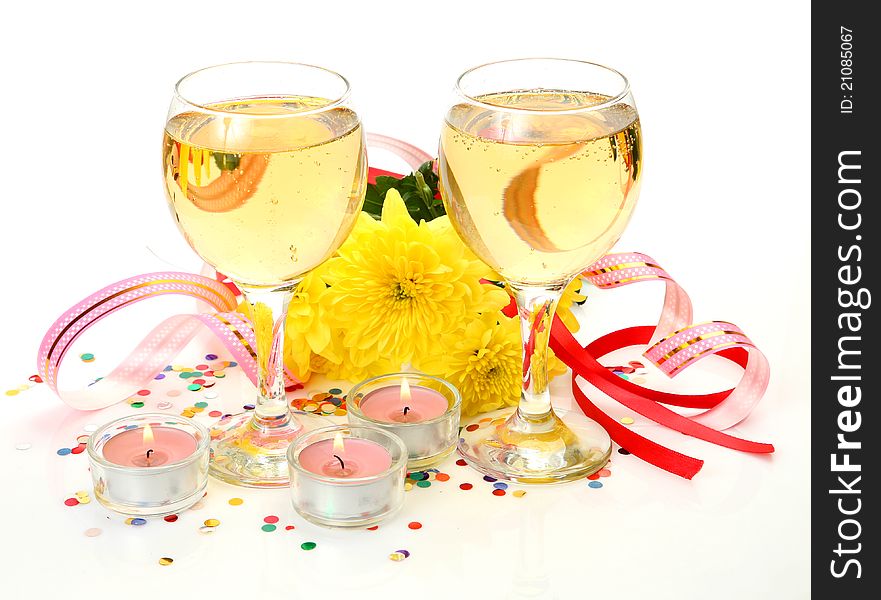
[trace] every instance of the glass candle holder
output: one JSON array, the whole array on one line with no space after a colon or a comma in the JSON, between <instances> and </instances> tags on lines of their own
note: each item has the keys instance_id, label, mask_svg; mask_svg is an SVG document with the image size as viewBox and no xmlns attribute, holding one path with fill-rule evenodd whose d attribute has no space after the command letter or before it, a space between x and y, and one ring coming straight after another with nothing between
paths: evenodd
<instances>
[{"instance_id":1,"label":"glass candle holder","mask_svg":"<svg viewBox=\"0 0 881 600\"><path fill-rule=\"evenodd\" d=\"M184 417L157 413L147 413L120 418L98 428L89 438L87 449L96 499L105 507L125 515L148 516L163 516L179 512L193 505L204 495L208 479L210 434L205 426Z\"/></svg>"},{"instance_id":2,"label":"glass candle holder","mask_svg":"<svg viewBox=\"0 0 881 600\"><path fill-rule=\"evenodd\" d=\"M447 381L440 378L417 372L398 372L379 376L365 380L352 388L347 397L348 420L351 424L376 427L394 434L403 440L408 452L408 469L413 470L423 469L439 462L453 452L458 442L461 401L461 396L457 388Z\"/></svg>"},{"instance_id":3,"label":"glass candle holder","mask_svg":"<svg viewBox=\"0 0 881 600\"><path fill-rule=\"evenodd\" d=\"M342 425L313 430L299 437L289 446L287 454L292 504L298 513L311 522L332 527L364 527L372 525L397 512L403 503L407 453L403 441L393 434L376 428Z\"/></svg>"}]
</instances>

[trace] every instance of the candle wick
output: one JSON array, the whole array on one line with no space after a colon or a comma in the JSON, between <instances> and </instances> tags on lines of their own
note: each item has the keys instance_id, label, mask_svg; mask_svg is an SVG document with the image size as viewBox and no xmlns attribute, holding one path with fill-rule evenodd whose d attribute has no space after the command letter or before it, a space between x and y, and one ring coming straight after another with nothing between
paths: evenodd
<instances>
[{"instance_id":1,"label":"candle wick","mask_svg":"<svg viewBox=\"0 0 881 600\"><path fill-rule=\"evenodd\" d=\"M410 410L411 410L409 406L405 406L403 409L403 413L405 417Z\"/></svg>"},{"instance_id":2,"label":"candle wick","mask_svg":"<svg viewBox=\"0 0 881 600\"><path fill-rule=\"evenodd\" d=\"M338 460L341 466L341 469L345 469L345 464L342 458L339 456L335 454L332 456Z\"/></svg>"},{"instance_id":3,"label":"candle wick","mask_svg":"<svg viewBox=\"0 0 881 600\"><path fill-rule=\"evenodd\" d=\"M153 449L148 449L146 453L146 457L149 461L151 453L155 452L154 451Z\"/></svg>"}]
</instances>

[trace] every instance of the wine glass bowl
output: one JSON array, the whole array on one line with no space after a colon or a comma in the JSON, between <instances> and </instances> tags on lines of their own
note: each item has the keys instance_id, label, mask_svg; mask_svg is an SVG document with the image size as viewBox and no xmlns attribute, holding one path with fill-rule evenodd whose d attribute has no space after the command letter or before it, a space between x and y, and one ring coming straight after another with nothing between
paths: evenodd
<instances>
[{"instance_id":1,"label":"wine glass bowl","mask_svg":"<svg viewBox=\"0 0 881 600\"><path fill-rule=\"evenodd\" d=\"M191 247L209 264L229 277L243 292L257 342L252 350L257 364L258 392L254 412L226 418L212 430L211 474L231 483L260 487L284 486L289 481L285 452L290 441L303 431L304 424L290 413L284 390L283 343L287 305L300 279L333 255L354 227L365 194L367 172L364 136L359 118L352 108L348 83L341 75L316 66L279 62L245 62L208 67L185 76L177 83L165 127L162 158L166 193L173 217Z\"/></svg>"},{"instance_id":2,"label":"wine glass bowl","mask_svg":"<svg viewBox=\"0 0 881 600\"><path fill-rule=\"evenodd\" d=\"M642 157L640 122L626 78L615 70L583 61L539 58L503 61L475 67L459 77L454 100L446 115L439 144L439 170L441 193L450 219L461 238L477 255L504 278L519 307L524 364L520 405L497 426L463 432L458 451L476 468L495 477L524 482L558 482L583 477L603 467L612 449L608 435L596 422L574 412L561 419L553 412L547 388L547 346L555 308L563 289L580 272L610 249L627 226L638 196Z\"/></svg>"}]
</instances>

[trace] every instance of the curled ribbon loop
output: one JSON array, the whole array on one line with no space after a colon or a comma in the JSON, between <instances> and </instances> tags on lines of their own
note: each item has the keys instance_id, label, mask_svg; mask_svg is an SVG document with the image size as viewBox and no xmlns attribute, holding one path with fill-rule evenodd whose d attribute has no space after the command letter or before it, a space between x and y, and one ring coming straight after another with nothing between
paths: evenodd
<instances>
[{"instance_id":1,"label":"curled ribbon loop","mask_svg":"<svg viewBox=\"0 0 881 600\"><path fill-rule=\"evenodd\" d=\"M140 389L168 364L202 328L206 328L220 339L252 380L256 382L255 339L249 322L235 311L235 298L228 288L215 280L193 274L174 272L156 272L142 275L117 282L89 296L67 311L53 323L43 338L38 351L38 372L42 379L61 399L74 408L88 410L103 408L120 401ZM190 296L204 302L217 313L210 314L180 315L169 318L153 329L126 359L108 375L90 386L87 390L59 390L58 373L68 349L79 336L106 316L135 303L167 294Z\"/></svg>"},{"instance_id":2,"label":"curled ribbon loop","mask_svg":"<svg viewBox=\"0 0 881 600\"><path fill-rule=\"evenodd\" d=\"M611 418L590 401L578 385L578 377L583 378L605 394L638 413L662 425L700 439L741 451L761 453L773 452L773 445L745 440L719 431L739 422L748 415L766 389L770 373L766 358L735 325L728 323L713 323L682 328L682 323L691 320L692 308L687 293L649 256L636 253L606 255L584 271L587 281L601 288L611 288L641 281L664 280L667 286L663 310L657 326L632 327L608 334L582 348L561 321L555 320L552 328L551 347L573 370L572 390L576 401L586 414L604 426L615 441L635 455L668 471L689 479L701 469L703 461L674 451L642 437ZM679 395L649 389L617 377L595 359L614 350L634 345L649 345L645 356L670 377L707 355L717 354L744 367L744 376L735 388L712 394L700 395ZM686 417L663 405L708 409L697 417Z\"/></svg>"}]
</instances>

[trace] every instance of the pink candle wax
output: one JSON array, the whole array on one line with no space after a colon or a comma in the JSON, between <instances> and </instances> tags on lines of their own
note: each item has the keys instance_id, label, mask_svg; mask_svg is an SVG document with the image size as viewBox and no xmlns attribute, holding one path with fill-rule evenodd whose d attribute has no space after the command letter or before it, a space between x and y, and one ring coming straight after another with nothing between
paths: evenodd
<instances>
[{"instance_id":1,"label":"pink candle wax","mask_svg":"<svg viewBox=\"0 0 881 600\"><path fill-rule=\"evenodd\" d=\"M391 454L381 445L370 440L353 438L343 439L343 449L334 449L334 440L323 440L313 443L301 450L298 456L298 461L303 468L316 474L337 477L366 477L380 474L388 470L392 462Z\"/></svg>"},{"instance_id":2,"label":"pink candle wax","mask_svg":"<svg viewBox=\"0 0 881 600\"><path fill-rule=\"evenodd\" d=\"M177 462L190 456L196 451L197 441L191 434L175 428L155 425L149 428L152 435L152 442L149 433L145 435L146 428L130 429L117 434L105 442L102 448L103 456L107 461L124 466L150 467Z\"/></svg>"},{"instance_id":3,"label":"pink candle wax","mask_svg":"<svg viewBox=\"0 0 881 600\"><path fill-rule=\"evenodd\" d=\"M362 413L366 416L376 421L380 421L404 423L416 423L435 418L444 414L449 409L449 404L446 398L440 392L420 386L408 386L408 390L402 390L402 385L391 385L373 391L364 396L359 405ZM405 398L409 390L409 399Z\"/></svg>"}]
</instances>

